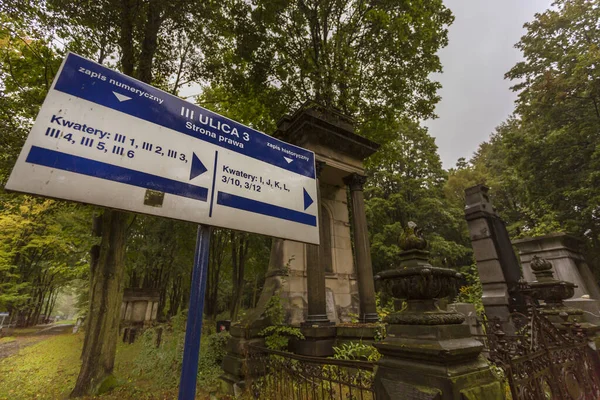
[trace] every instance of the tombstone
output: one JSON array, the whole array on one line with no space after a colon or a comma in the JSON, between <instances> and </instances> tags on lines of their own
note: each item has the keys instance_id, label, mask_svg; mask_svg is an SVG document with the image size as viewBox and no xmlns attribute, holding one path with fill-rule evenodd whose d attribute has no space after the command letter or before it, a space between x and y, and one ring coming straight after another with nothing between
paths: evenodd
<instances>
[{"instance_id":1,"label":"tombstone","mask_svg":"<svg viewBox=\"0 0 600 400\"><path fill-rule=\"evenodd\" d=\"M121 309L121 329L123 329L123 342L132 343L135 339L136 333L151 325L156 319L160 294L158 290L154 289L127 288L124 292Z\"/></svg>"},{"instance_id":2,"label":"tombstone","mask_svg":"<svg viewBox=\"0 0 600 400\"><path fill-rule=\"evenodd\" d=\"M600 314L600 290L594 276L580 251L581 243L577 238L565 233L555 233L539 237L519 239L512 242L518 250L525 280L532 281L536 279L531 267L531 262L535 256L549 261L552 265L552 271L558 280L570 282L576 285L572 298L565 300L565 304L571 307L579 308L597 315Z\"/></svg>"},{"instance_id":3,"label":"tombstone","mask_svg":"<svg viewBox=\"0 0 600 400\"><path fill-rule=\"evenodd\" d=\"M465 218L467 222L479 275L483 290L482 301L488 318L499 318L506 332L512 332L514 328L511 322L511 313L517 311L526 313L525 302L519 290L519 282L521 278L521 269L511 244L505 225L496 212L488 195L489 188L483 185L478 185L465 190L466 198Z\"/></svg>"}]
</instances>

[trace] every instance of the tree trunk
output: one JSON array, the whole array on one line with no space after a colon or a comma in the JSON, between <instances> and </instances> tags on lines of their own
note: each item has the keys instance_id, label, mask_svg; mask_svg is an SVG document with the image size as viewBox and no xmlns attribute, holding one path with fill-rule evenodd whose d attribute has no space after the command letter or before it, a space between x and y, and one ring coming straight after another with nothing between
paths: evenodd
<instances>
[{"instance_id":1,"label":"tree trunk","mask_svg":"<svg viewBox=\"0 0 600 400\"><path fill-rule=\"evenodd\" d=\"M230 311L230 319L233 321L237 320L241 304L244 286L245 262L247 257L249 242L248 234L238 233L231 232L231 243L232 265L233 269L232 276L233 287L231 308Z\"/></svg>"},{"instance_id":2,"label":"tree trunk","mask_svg":"<svg viewBox=\"0 0 600 400\"><path fill-rule=\"evenodd\" d=\"M53 294L53 290L51 288L48 292L48 296L44 310L43 314L44 316L44 323L48 323L49 319L49 311L50 305L52 301Z\"/></svg>"},{"instance_id":3,"label":"tree trunk","mask_svg":"<svg viewBox=\"0 0 600 400\"><path fill-rule=\"evenodd\" d=\"M131 219L130 214L114 210L105 210L102 217L102 239L98 259L96 265L92 262L89 312L82 356L82 366L75 386L70 397L75 397L94 393L113 372L117 341L119 334L120 310L122 299L126 237L126 230ZM120 0L119 41L122 71L126 75L133 76L136 61L134 40L135 22L139 17L135 12L135 0ZM148 19L144 23L144 35L140 59L137 67L141 74L138 79L149 84L152 79L152 63L157 47L157 35L160 28L162 3L158 0L153 0L149 2Z\"/></svg>"},{"instance_id":4,"label":"tree trunk","mask_svg":"<svg viewBox=\"0 0 600 400\"><path fill-rule=\"evenodd\" d=\"M256 276L254 281L254 285L252 301L251 307L254 308L256 308L257 295L258 291L258 276Z\"/></svg>"},{"instance_id":5,"label":"tree trunk","mask_svg":"<svg viewBox=\"0 0 600 400\"><path fill-rule=\"evenodd\" d=\"M215 229L212 232L210 255L205 298L205 314L212 319L216 319L218 300L218 292L223 262L224 262L227 242L227 237L224 231Z\"/></svg>"},{"instance_id":6,"label":"tree trunk","mask_svg":"<svg viewBox=\"0 0 600 400\"><path fill-rule=\"evenodd\" d=\"M124 263L126 232L130 218L129 214L121 211L111 210L105 210L102 217L102 237L97 265L92 265L90 293L90 300L85 342L82 354L82 366L75 386L70 397L76 397L96 392L100 386L113 372L117 340L119 333L120 308L122 301L122 283L124 272Z\"/></svg>"},{"instance_id":7,"label":"tree trunk","mask_svg":"<svg viewBox=\"0 0 600 400\"><path fill-rule=\"evenodd\" d=\"M52 301L50 305L50 309L49 310L48 315L52 315L52 314L54 310L58 295L59 295L59 290L56 290L56 291L52 299Z\"/></svg>"}]
</instances>

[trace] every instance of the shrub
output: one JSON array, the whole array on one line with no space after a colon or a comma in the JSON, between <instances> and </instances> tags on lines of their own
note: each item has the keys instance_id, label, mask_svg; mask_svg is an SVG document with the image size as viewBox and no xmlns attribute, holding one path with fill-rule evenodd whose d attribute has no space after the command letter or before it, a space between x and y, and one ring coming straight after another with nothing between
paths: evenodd
<instances>
[{"instance_id":1,"label":"shrub","mask_svg":"<svg viewBox=\"0 0 600 400\"><path fill-rule=\"evenodd\" d=\"M381 355L374 346L366 344L362 342L357 342L345 343L338 347L334 347L334 354L333 358L343 360L363 360L370 361L374 362L380 359Z\"/></svg>"},{"instance_id":2,"label":"shrub","mask_svg":"<svg viewBox=\"0 0 600 400\"><path fill-rule=\"evenodd\" d=\"M183 311L172 318L169 325L163 325L146 330L141 337L142 349L135 361L134 372L147 377L165 388L173 388L179 384L184 348L187 311ZM218 384L217 380L221 372L220 364L226 352L225 348L227 341L230 336L228 332L223 332L203 336L201 340L198 370L198 385L206 391L216 390ZM161 344L156 348L157 329L163 329Z\"/></svg>"},{"instance_id":3,"label":"shrub","mask_svg":"<svg viewBox=\"0 0 600 400\"><path fill-rule=\"evenodd\" d=\"M263 329L259 334L260 335L265 337L265 344L267 348L277 350L287 350L290 337L295 337L302 340L304 337L299 329L291 326L284 325L284 317L285 313L279 296L279 292L276 292L269 300L264 314L269 318L271 325Z\"/></svg>"}]
</instances>

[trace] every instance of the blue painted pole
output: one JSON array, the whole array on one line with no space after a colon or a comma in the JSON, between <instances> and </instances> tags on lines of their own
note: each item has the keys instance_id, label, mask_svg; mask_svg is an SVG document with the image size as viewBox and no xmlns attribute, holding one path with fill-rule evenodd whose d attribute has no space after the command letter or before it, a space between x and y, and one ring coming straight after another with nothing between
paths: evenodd
<instances>
[{"instance_id":1,"label":"blue painted pole","mask_svg":"<svg viewBox=\"0 0 600 400\"><path fill-rule=\"evenodd\" d=\"M201 333L203 318L203 310L207 276L210 243L211 227L199 224L197 234L196 250L194 260L190 298L186 328L183 358L178 400L193 400L195 397L200 346Z\"/></svg>"}]
</instances>

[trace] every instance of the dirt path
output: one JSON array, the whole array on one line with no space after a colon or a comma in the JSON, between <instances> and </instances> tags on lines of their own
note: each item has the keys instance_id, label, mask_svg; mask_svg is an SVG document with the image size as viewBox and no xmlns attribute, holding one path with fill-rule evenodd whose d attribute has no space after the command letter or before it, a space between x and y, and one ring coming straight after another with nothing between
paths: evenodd
<instances>
[{"instance_id":1,"label":"dirt path","mask_svg":"<svg viewBox=\"0 0 600 400\"><path fill-rule=\"evenodd\" d=\"M13 336L15 340L4 343L0 343L0 361L2 359L18 353L20 349L24 348L57 335L64 334L72 332L73 325L51 325L34 332L22 335ZM6 336L10 336L10 332L9 334Z\"/></svg>"}]
</instances>

